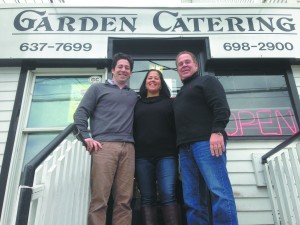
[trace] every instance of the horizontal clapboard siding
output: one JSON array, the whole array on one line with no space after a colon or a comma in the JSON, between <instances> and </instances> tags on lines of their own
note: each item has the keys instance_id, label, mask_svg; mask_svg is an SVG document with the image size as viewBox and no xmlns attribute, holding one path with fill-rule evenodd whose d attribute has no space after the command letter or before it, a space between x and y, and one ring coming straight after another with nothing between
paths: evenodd
<instances>
[{"instance_id":1,"label":"horizontal clapboard siding","mask_svg":"<svg viewBox=\"0 0 300 225\"><path fill-rule=\"evenodd\" d=\"M282 141L239 141L229 140L227 147L227 167L232 185L237 207L239 223L241 225L269 225L274 224L272 213L272 207L266 186L260 187L257 186L254 167L252 161L252 155L255 154L262 155L269 151L280 143Z\"/></svg>"}]
</instances>

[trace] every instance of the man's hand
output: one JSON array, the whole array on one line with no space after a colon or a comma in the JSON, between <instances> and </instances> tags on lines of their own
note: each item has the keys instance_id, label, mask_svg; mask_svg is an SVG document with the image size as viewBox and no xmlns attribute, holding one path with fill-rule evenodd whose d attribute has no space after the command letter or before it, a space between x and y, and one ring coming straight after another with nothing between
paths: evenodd
<instances>
[{"instance_id":1,"label":"man's hand","mask_svg":"<svg viewBox=\"0 0 300 225\"><path fill-rule=\"evenodd\" d=\"M87 152L88 150L90 154L95 151L96 152L100 151L102 148L102 144L99 142L91 138L89 138L85 139L85 140L87 147Z\"/></svg>"},{"instance_id":2,"label":"man's hand","mask_svg":"<svg viewBox=\"0 0 300 225\"><path fill-rule=\"evenodd\" d=\"M220 133L212 133L210 139L210 147L211 155L214 156L218 157L221 156L223 151L225 151L224 138L222 134Z\"/></svg>"}]
</instances>

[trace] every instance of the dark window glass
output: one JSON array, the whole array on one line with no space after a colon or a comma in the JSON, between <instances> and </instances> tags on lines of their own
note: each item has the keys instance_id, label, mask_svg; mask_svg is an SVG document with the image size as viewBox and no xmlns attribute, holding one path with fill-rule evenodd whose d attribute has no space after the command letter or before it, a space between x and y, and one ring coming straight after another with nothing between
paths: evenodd
<instances>
[{"instance_id":1,"label":"dark window glass","mask_svg":"<svg viewBox=\"0 0 300 225\"><path fill-rule=\"evenodd\" d=\"M25 150L23 165L23 167L31 160L48 144L59 134L56 133L38 133L34 134L29 134L28 137Z\"/></svg>"},{"instance_id":2,"label":"dark window glass","mask_svg":"<svg viewBox=\"0 0 300 225\"><path fill-rule=\"evenodd\" d=\"M73 115L77 107L85 92L91 84L89 77L69 76L70 77L41 76L36 77L33 91L31 104L28 119L27 128L34 128L40 131L37 133L28 133L28 135L24 157L23 166L31 160L52 140L57 136L59 132L45 132L46 129L58 127L65 127L71 123L73 123Z\"/></svg>"},{"instance_id":3,"label":"dark window glass","mask_svg":"<svg viewBox=\"0 0 300 225\"><path fill-rule=\"evenodd\" d=\"M30 128L61 127L65 127L69 124L73 122L73 115L83 95L91 83L89 81L88 77L49 77L39 76L41 77L36 77L28 121L27 127Z\"/></svg>"},{"instance_id":4,"label":"dark window glass","mask_svg":"<svg viewBox=\"0 0 300 225\"><path fill-rule=\"evenodd\" d=\"M218 78L224 87L231 110L231 114L230 121L226 129L229 136L278 136L295 134L298 130L298 128L292 107L284 76L273 75L264 76L266 75L257 76L218 76Z\"/></svg>"}]
</instances>

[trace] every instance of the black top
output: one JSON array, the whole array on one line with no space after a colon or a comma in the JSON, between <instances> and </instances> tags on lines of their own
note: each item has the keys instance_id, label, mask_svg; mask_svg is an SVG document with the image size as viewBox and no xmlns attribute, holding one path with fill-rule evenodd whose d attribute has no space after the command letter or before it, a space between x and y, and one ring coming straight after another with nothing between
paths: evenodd
<instances>
[{"instance_id":1,"label":"black top","mask_svg":"<svg viewBox=\"0 0 300 225\"><path fill-rule=\"evenodd\" d=\"M206 141L210 139L211 133L222 132L226 140L227 137L225 127L229 121L230 111L223 86L221 84L215 76L199 76L197 73L183 81L183 85L176 97L173 104L174 110L175 120L177 135L177 145L185 144L200 141Z\"/></svg>"},{"instance_id":2,"label":"black top","mask_svg":"<svg viewBox=\"0 0 300 225\"><path fill-rule=\"evenodd\" d=\"M137 158L154 157L159 157L177 155L176 144L176 136L174 118L173 108L172 106L173 100L169 98L163 97L157 96L159 97L153 97L141 99L137 102L135 107L134 114L134 125L133 129L134 133L136 156Z\"/></svg>"}]
</instances>

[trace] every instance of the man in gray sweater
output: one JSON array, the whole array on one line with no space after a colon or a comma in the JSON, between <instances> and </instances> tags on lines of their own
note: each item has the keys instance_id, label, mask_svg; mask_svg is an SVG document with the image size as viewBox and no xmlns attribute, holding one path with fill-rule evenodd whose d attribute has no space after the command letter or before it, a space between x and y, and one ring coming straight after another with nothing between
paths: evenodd
<instances>
[{"instance_id":1,"label":"man in gray sweater","mask_svg":"<svg viewBox=\"0 0 300 225\"><path fill-rule=\"evenodd\" d=\"M131 225L132 217L132 213L130 205L133 194L134 173L135 163L135 154L133 142L132 126L133 122L133 112L135 104L138 98L136 93L127 87L126 83L129 79L131 75L133 67L133 61L127 54L119 53L114 56L112 63L112 80L108 79L105 83L98 83L92 84L85 94L78 107L74 115L74 121L84 138L89 152L92 156L91 181L91 199L88 216L88 225L105 225L108 200L111 192L114 200L112 225ZM91 138L88 130L88 118L90 120Z\"/></svg>"}]
</instances>

